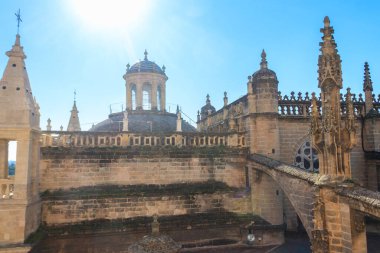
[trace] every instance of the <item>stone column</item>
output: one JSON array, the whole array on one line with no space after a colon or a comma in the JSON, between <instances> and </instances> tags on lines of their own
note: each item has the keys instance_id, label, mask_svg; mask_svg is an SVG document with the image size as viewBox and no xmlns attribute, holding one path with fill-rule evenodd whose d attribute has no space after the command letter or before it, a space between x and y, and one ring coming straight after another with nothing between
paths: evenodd
<instances>
[{"instance_id":1,"label":"stone column","mask_svg":"<svg viewBox=\"0 0 380 253\"><path fill-rule=\"evenodd\" d=\"M136 88L136 110L142 110L142 103L143 105L142 96L143 96L142 85L137 85Z\"/></svg>"},{"instance_id":2,"label":"stone column","mask_svg":"<svg viewBox=\"0 0 380 253\"><path fill-rule=\"evenodd\" d=\"M365 219L364 215L360 213L357 211L351 209L350 211L351 217L351 227L352 247L352 252L355 253L366 253L367 251L367 240L366 234Z\"/></svg>"},{"instance_id":3,"label":"stone column","mask_svg":"<svg viewBox=\"0 0 380 253\"><path fill-rule=\"evenodd\" d=\"M126 84L126 108L127 110L131 110L132 108L132 97L131 84L127 83Z\"/></svg>"},{"instance_id":4,"label":"stone column","mask_svg":"<svg viewBox=\"0 0 380 253\"><path fill-rule=\"evenodd\" d=\"M161 111L164 111L162 112L166 111L166 86L164 83L161 87Z\"/></svg>"},{"instance_id":5,"label":"stone column","mask_svg":"<svg viewBox=\"0 0 380 253\"><path fill-rule=\"evenodd\" d=\"M8 140L0 139L0 179L7 178L8 176Z\"/></svg>"},{"instance_id":6,"label":"stone column","mask_svg":"<svg viewBox=\"0 0 380 253\"><path fill-rule=\"evenodd\" d=\"M151 94L151 110L157 110L157 83L153 83L152 85Z\"/></svg>"}]
</instances>

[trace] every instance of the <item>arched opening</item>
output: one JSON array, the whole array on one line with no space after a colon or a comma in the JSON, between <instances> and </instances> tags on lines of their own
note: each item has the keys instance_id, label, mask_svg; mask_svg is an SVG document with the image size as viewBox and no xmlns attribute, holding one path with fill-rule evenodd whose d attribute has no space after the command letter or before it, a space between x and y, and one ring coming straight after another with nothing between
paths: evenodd
<instances>
[{"instance_id":1,"label":"arched opening","mask_svg":"<svg viewBox=\"0 0 380 253\"><path fill-rule=\"evenodd\" d=\"M161 111L161 87L162 86L158 85L157 90L157 95L156 93L157 99L157 110L160 111Z\"/></svg>"},{"instance_id":2,"label":"arched opening","mask_svg":"<svg viewBox=\"0 0 380 253\"><path fill-rule=\"evenodd\" d=\"M143 110L151 110L151 85L149 83L145 83L143 86L142 92L143 96Z\"/></svg>"},{"instance_id":3,"label":"arched opening","mask_svg":"<svg viewBox=\"0 0 380 253\"><path fill-rule=\"evenodd\" d=\"M301 145L296 154L294 162L294 165L309 172L318 173L319 171L319 161L318 154L316 149L312 147L310 140L307 140Z\"/></svg>"},{"instance_id":4,"label":"arched opening","mask_svg":"<svg viewBox=\"0 0 380 253\"><path fill-rule=\"evenodd\" d=\"M133 84L131 88L131 98L132 110L136 110L136 85Z\"/></svg>"}]
</instances>

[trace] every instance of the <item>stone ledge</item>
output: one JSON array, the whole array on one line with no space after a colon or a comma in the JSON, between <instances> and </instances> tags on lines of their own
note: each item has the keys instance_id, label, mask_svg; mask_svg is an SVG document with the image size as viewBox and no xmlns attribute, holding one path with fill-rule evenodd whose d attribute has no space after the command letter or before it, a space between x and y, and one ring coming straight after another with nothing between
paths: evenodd
<instances>
[{"instance_id":1,"label":"stone ledge","mask_svg":"<svg viewBox=\"0 0 380 253\"><path fill-rule=\"evenodd\" d=\"M210 181L195 183L182 183L162 185L111 185L85 186L66 190L46 191L40 194L43 200L64 200L87 199L93 198L98 199L114 197L126 197L130 196L137 197L149 197L172 196L172 195L179 196L187 196L197 194L210 194L218 192L223 193L235 192L239 190L238 188L228 186L226 183L218 181L208 180Z\"/></svg>"}]
</instances>

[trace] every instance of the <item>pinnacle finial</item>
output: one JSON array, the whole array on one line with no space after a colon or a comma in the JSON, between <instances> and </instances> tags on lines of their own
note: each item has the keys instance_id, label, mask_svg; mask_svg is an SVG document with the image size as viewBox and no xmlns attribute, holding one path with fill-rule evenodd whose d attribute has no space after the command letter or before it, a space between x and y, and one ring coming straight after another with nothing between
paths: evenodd
<instances>
[{"instance_id":1,"label":"pinnacle finial","mask_svg":"<svg viewBox=\"0 0 380 253\"><path fill-rule=\"evenodd\" d=\"M146 49L145 48L144 55L144 60L146 61L149 59L147 57L148 53Z\"/></svg>"},{"instance_id":2,"label":"pinnacle finial","mask_svg":"<svg viewBox=\"0 0 380 253\"><path fill-rule=\"evenodd\" d=\"M261 55L261 64L260 62L261 69L266 69L267 67L266 53L264 49L263 48Z\"/></svg>"},{"instance_id":3,"label":"pinnacle finial","mask_svg":"<svg viewBox=\"0 0 380 253\"><path fill-rule=\"evenodd\" d=\"M210 103L210 97L208 93L206 96L206 103Z\"/></svg>"},{"instance_id":4,"label":"pinnacle finial","mask_svg":"<svg viewBox=\"0 0 380 253\"><path fill-rule=\"evenodd\" d=\"M163 65L162 68L162 69L165 74L166 69L165 65Z\"/></svg>"},{"instance_id":5,"label":"pinnacle finial","mask_svg":"<svg viewBox=\"0 0 380 253\"><path fill-rule=\"evenodd\" d=\"M330 27L330 20L328 16L325 16L324 21L324 26L325 28Z\"/></svg>"},{"instance_id":6,"label":"pinnacle finial","mask_svg":"<svg viewBox=\"0 0 380 253\"><path fill-rule=\"evenodd\" d=\"M74 91L74 103L76 103L76 88Z\"/></svg>"},{"instance_id":7,"label":"pinnacle finial","mask_svg":"<svg viewBox=\"0 0 380 253\"><path fill-rule=\"evenodd\" d=\"M369 66L368 62L365 62L364 67L364 76L363 91L365 92L367 90L373 91L373 89L371 77L370 73Z\"/></svg>"},{"instance_id":8,"label":"pinnacle finial","mask_svg":"<svg viewBox=\"0 0 380 253\"><path fill-rule=\"evenodd\" d=\"M127 72L130 68L130 64L129 63L125 66L127 67Z\"/></svg>"}]
</instances>

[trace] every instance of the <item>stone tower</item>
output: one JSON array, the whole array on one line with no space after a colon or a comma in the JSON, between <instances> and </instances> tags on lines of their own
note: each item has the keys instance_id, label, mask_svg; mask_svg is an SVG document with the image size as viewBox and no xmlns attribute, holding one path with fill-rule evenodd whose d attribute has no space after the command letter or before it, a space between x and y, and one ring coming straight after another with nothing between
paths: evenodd
<instances>
[{"instance_id":1,"label":"stone tower","mask_svg":"<svg viewBox=\"0 0 380 253\"><path fill-rule=\"evenodd\" d=\"M319 151L320 155L320 174L325 175L329 178L340 180L351 177L350 158L350 152L355 143L355 137L354 114L350 90L347 88L346 101L346 111L343 121L341 116L340 97L340 90L342 87L342 78L341 61L333 35L334 30L330 25L329 17L325 17L324 22L324 28L320 29L323 34L318 64L319 84L318 86L321 90L321 95L322 115L320 120L315 96L313 96L312 103L312 122L311 126L312 138L313 143Z\"/></svg>"},{"instance_id":2,"label":"stone tower","mask_svg":"<svg viewBox=\"0 0 380 253\"><path fill-rule=\"evenodd\" d=\"M247 93L250 117L249 122L249 137L250 149L252 153L258 153L278 159L280 154L279 143L278 114L278 82L276 73L268 68L268 64L266 58L266 53L263 49L261 57L260 69L250 76L247 86L248 90L248 95Z\"/></svg>"},{"instance_id":3,"label":"stone tower","mask_svg":"<svg viewBox=\"0 0 380 253\"><path fill-rule=\"evenodd\" d=\"M261 54L261 58L260 69L250 76L247 84L248 92L247 96L249 111L248 130L249 132L247 136L249 142L250 152L264 155L279 160L280 154L278 116L278 82L276 73L268 68L265 51L263 50ZM276 184L272 178L264 173L253 176L256 178L254 185L252 184L251 193L252 209L255 214L259 215L272 224L277 225L283 224L283 194L281 188Z\"/></svg>"},{"instance_id":4,"label":"stone tower","mask_svg":"<svg viewBox=\"0 0 380 253\"><path fill-rule=\"evenodd\" d=\"M126 110L140 110L165 111L166 99L166 82L168 78L165 73L165 65L161 68L155 63L148 60L148 54L145 49L144 56L144 60L137 63L130 67L128 63L126 73L123 77L126 82Z\"/></svg>"},{"instance_id":5,"label":"stone tower","mask_svg":"<svg viewBox=\"0 0 380 253\"><path fill-rule=\"evenodd\" d=\"M73 107L71 111L71 114L69 122L67 129L67 131L81 131L80 123L79 121L79 117L78 115L79 111L77 110L76 101L74 98L74 102Z\"/></svg>"},{"instance_id":6,"label":"stone tower","mask_svg":"<svg viewBox=\"0 0 380 253\"><path fill-rule=\"evenodd\" d=\"M39 163L40 118L39 107L32 95L32 92L24 60L26 56L20 43L20 37L18 33L15 42L11 50L6 53L9 59L0 83L0 171L0 188L1 192L0 207L0 244L22 243L32 232L36 230L40 222L40 213L41 209L38 189L39 185L38 167ZM15 176L8 175L8 144L11 141L17 141Z\"/></svg>"}]
</instances>

